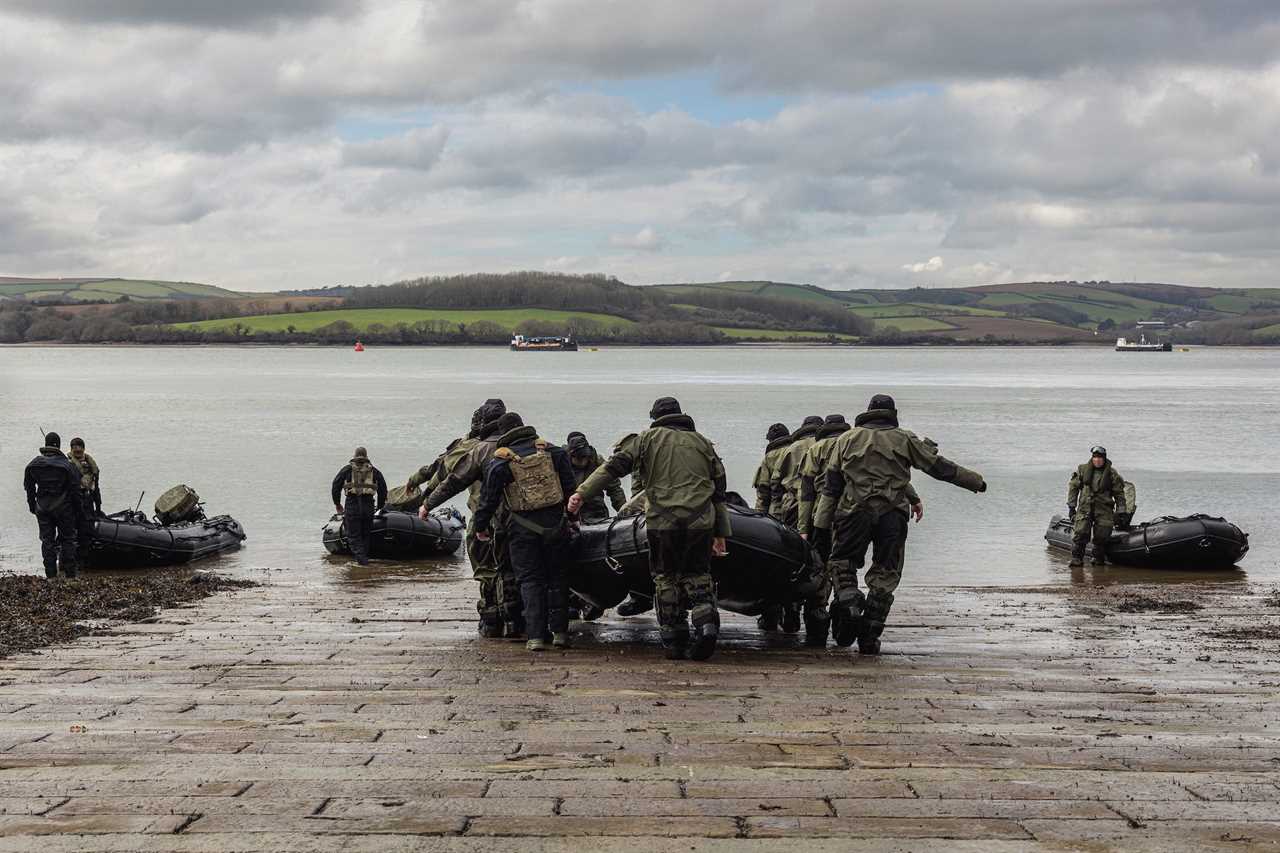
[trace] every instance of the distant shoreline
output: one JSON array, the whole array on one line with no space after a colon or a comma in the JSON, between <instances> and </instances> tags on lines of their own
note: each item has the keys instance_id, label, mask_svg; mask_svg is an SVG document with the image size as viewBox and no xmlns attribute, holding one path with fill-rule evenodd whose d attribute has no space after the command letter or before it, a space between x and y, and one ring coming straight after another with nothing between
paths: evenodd
<instances>
[{"instance_id":1,"label":"distant shoreline","mask_svg":"<svg viewBox=\"0 0 1280 853\"><path fill-rule=\"evenodd\" d=\"M745 348L868 349L930 349L953 348L961 349L1074 348L1113 348L1115 341L1024 341L1012 342L968 341L909 342L895 343L880 341L854 342L796 341L774 341L697 342L652 344L626 343L581 344L580 351L611 349ZM0 343L0 348L278 348L351 349L356 341L343 343L256 341L232 342L202 342L182 341L160 342L87 342L35 341L31 342ZM428 349L464 348L509 350L509 345L502 344L456 342L442 343L397 343L380 342L365 344L366 349L400 349L405 348ZM1276 345L1254 343L1237 345L1175 344L1173 350L1211 348L1252 349L1275 349Z\"/></svg>"}]
</instances>

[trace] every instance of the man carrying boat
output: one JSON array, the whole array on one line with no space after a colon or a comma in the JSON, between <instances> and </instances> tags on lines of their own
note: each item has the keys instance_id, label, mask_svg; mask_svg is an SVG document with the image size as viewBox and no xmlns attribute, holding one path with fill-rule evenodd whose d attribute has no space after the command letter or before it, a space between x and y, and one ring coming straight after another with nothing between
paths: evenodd
<instances>
[{"instance_id":1,"label":"man carrying boat","mask_svg":"<svg viewBox=\"0 0 1280 853\"><path fill-rule=\"evenodd\" d=\"M575 431L568 434L565 447L568 452L575 480L575 488L605 462L582 432ZM606 493L615 513L620 511L628 501L620 481L615 480L605 486L605 494L600 494L585 502L579 515L583 523L590 524L608 519L610 515L605 503Z\"/></svg>"},{"instance_id":2,"label":"man carrying boat","mask_svg":"<svg viewBox=\"0 0 1280 853\"><path fill-rule=\"evenodd\" d=\"M752 482L756 493L755 509L760 512L769 513L772 500L772 482L777 463L791 440L790 431L783 423L773 423L766 432L766 450Z\"/></svg>"},{"instance_id":3,"label":"man carrying boat","mask_svg":"<svg viewBox=\"0 0 1280 853\"><path fill-rule=\"evenodd\" d=\"M489 528L500 505L506 508L502 525L509 548L510 562L519 583L529 651L544 651L549 639L556 648L569 646L566 573L563 552L569 541L565 502L577 485L567 452L539 437L535 428L524 425L518 414L509 412L501 419L505 428L491 462L487 466L480 500L475 515L478 538L490 538Z\"/></svg>"},{"instance_id":4,"label":"man carrying boat","mask_svg":"<svg viewBox=\"0 0 1280 853\"><path fill-rule=\"evenodd\" d=\"M435 487L424 500L418 515L424 519L435 508L464 491L469 491L468 506L471 516L467 533L468 554L472 557L473 575L480 585L480 598L477 605L480 617L479 634L487 638L517 638L525 633L521 603L516 579L509 560L506 538L502 533L502 517L498 518L497 536L482 540L478 534L482 532L475 520L485 471L499 445L498 441L507 428L502 425L502 418L508 413L502 400L494 398L486 401L482 408L482 425L477 436L478 441L452 465ZM497 512L501 516L505 511L500 506Z\"/></svg>"},{"instance_id":5,"label":"man carrying boat","mask_svg":"<svg viewBox=\"0 0 1280 853\"><path fill-rule=\"evenodd\" d=\"M719 632L719 619L709 558L727 554L725 539L731 532L726 502L725 469L711 442L696 431L693 419L683 414L676 398L662 397L652 405L650 428L622 444L608 461L583 482L567 502L570 515L577 513L588 498L600 493L610 481L638 471L645 483L647 540L661 638L669 659L705 660L713 655Z\"/></svg>"},{"instance_id":6,"label":"man carrying boat","mask_svg":"<svg viewBox=\"0 0 1280 853\"><path fill-rule=\"evenodd\" d=\"M45 442L39 453L27 466L24 473L24 484L29 511L37 517L44 569L47 577L52 579L57 577L60 564L65 578L77 577L77 529L80 525L83 508L80 498L81 480L77 470L60 450L61 438L55 431L45 435Z\"/></svg>"},{"instance_id":7,"label":"man carrying boat","mask_svg":"<svg viewBox=\"0 0 1280 853\"><path fill-rule=\"evenodd\" d=\"M891 396L877 393L871 400L867 410L856 418L854 428L837 437L832 448L813 525L833 530L831 557L828 563L835 587L835 599L831 606L832 628L837 644L847 646L856 640L862 654L879 654L881 636L901 578L908 521L911 469L920 469L930 476L976 492L986 492L986 484L980 474L961 467L937 453L936 446L899 426L896 404ZM863 578L868 593L859 590L857 574L863 567L868 547L872 549L872 564Z\"/></svg>"},{"instance_id":8,"label":"man carrying boat","mask_svg":"<svg viewBox=\"0 0 1280 853\"><path fill-rule=\"evenodd\" d=\"M376 510L382 510L387 498L387 485L381 472L373 466L364 447L357 447L350 462L337 473L331 485L331 496L337 512L343 516L343 527L351 552L359 565L368 565L373 518Z\"/></svg>"},{"instance_id":9,"label":"man carrying boat","mask_svg":"<svg viewBox=\"0 0 1280 853\"><path fill-rule=\"evenodd\" d=\"M1090 461L1079 465L1070 478L1067 496L1068 517L1073 521L1073 547L1070 567L1082 567L1086 547L1092 538L1093 545L1092 566L1103 566L1106 562L1106 546L1116 523L1116 514L1125 514L1128 503L1125 492L1125 481L1112 466L1105 447L1099 445L1092 448Z\"/></svg>"}]
</instances>

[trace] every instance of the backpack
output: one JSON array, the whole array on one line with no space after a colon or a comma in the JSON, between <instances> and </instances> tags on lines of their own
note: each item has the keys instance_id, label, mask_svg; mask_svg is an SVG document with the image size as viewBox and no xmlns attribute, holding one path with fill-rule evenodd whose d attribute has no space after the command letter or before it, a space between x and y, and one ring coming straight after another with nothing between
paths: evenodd
<instances>
[{"instance_id":1,"label":"backpack","mask_svg":"<svg viewBox=\"0 0 1280 853\"><path fill-rule=\"evenodd\" d=\"M533 454L522 458L507 448L500 449L496 455L508 461L513 479L504 491L509 508L516 512L528 512L563 505L565 497L551 454L547 451L548 443L539 441Z\"/></svg>"}]
</instances>

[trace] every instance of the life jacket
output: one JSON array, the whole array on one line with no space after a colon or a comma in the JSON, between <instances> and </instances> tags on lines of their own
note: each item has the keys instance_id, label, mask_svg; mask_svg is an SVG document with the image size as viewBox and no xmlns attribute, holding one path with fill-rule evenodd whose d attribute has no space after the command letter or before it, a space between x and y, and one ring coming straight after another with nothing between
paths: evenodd
<instances>
[{"instance_id":1,"label":"life jacket","mask_svg":"<svg viewBox=\"0 0 1280 853\"><path fill-rule=\"evenodd\" d=\"M348 478L344 485L345 494L349 496L372 496L377 493L376 482L374 474L374 468L367 458L351 460Z\"/></svg>"},{"instance_id":2,"label":"life jacket","mask_svg":"<svg viewBox=\"0 0 1280 853\"><path fill-rule=\"evenodd\" d=\"M513 481L505 487L504 494L509 508L515 512L529 512L563 505L565 497L551 454L547 450L549 444L544 440L540 439L535 442L535 452L523 458L508 448L499 448L494 456L509 462Z\"/></svg>"}]
</instances>

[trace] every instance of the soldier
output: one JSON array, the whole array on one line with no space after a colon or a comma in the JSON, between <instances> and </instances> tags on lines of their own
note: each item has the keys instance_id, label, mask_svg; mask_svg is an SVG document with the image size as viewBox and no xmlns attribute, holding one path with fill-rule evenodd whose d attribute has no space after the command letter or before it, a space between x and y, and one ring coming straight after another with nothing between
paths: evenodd
<instances>
[{"instance_id":1,"label":"soldier","mask_svg":"<svg viewBox=\"0 0 1280 853\"><path fill-rule=\"evenodd\" d=\"M814 510L822 485L830 453L836 437L851 428L843 415L834 414L827 416L815 436L815 440L806 450L801 460L799 488L797 499L797 529L806 540L810 541L824 562L830 557L830 530L813 527Z\"/></svg>"},{"instance_id":2,"label":"soldier","mask_svg":"<svg viewBox=\"0 0 1280 853\"><path fill-rule=\"evenodd\" d=\"M567 452L538 437L535 428L524 425L518 414L509 412L501 420L509 428L500 436L493 460L488 464L476 517L477 537L487 540L489 527L500 504L506 507L503 523L512 566L519 584L529 651L547 650L547 634L556 648L569 646L566 578L563 551L568 542L568 520L565 513L566 498L578 486Z\"/></svg>"},{"instance_id":3,"label":"soldier","mask_svg":"<svg viewBox=\"0 0 1280 853\"><path fill-rule=\"evenodd\" d=\"M480 599L477 606L480 613L480 633L482 637L516 639L524 635L525 629L517 581L511 566L506 545L504 510L500 505L497 511L497 527L491 532L499 534L482 540L478 535L481 531L475 521L484 474L498 447L498 441L502 434L518 425L510 418L504 426L503 418L508 414L502 400L492 399L484 403L482 422L477 443L457 462L425 499L419 513L424 520L428 513L461 492L469 490L468 507L472 516L468 529L471 543L469 553L474 553L473 572L480 585Z\"/></svg>"},{"instance_id":4,"label":"soldier","mask_svg":"<svg viewBox=\"0 0 1280 853\"><path fill-rule=\"evenodd\" d=\"M77 529L82 522L83 506L80 498L81 484L80 474L60 449L60 437L55 431L45 435L45 442L39 453L25 468L24 483L29 511L37 517L43 562L46 575L49 579L57 578L59 563L66 578L77 578Z\"/></svg>"},{"instance_id":5,"label":"soldier","mask_svg":"<svg viewBox=\"0 0 1280 853\"><path fill-rule=\"evenodd\" d=\"M1125 481L1112 466L1104 446L1093 446L1090 461L1080 465L1070 478L1067 496L1068 515L1074 523L1074 541L1070 567L1082 567L1086 547L1092 535L1093 547L1092 566L1103 566L1106 562L1106 546L1116 522L1117 514L1121 515L1127 523Z\"/></svg>"},{"instance_id":6,"label":"soldier","mask_svg":"<svg viewBox=\"0 0 1280 853\"><path fill-rule=\"evenodd\" d=\"M795 527L797 522L798 501L800 478L800 464L807 449L815 442L817 433L824 422L823 417L814 415L806 417L798 430L790 436L790 440L771 471L770 484L771 490L770 515L789 527Z\"/></svg>"},{"instance_id":7,"label":"soldier","mask_svg":"<svg viewBox=\"0 0 1280 853\"><path fill-rule=\"evenodd\" d=\"M358 564L368 565L373 517L376 510L382 510L387 498L387 485L381 472L373 466L364 447L357 447L350 462L340 470L332 481L331 495L336 511L343 516L343 527L350 549ZM341 499L345 494L345 506Z\"/></svg>"},{"instance_id":8,"label":"soldier","mask_svg":"<svg viewBox=\"0 0 1280 853\"><path fill-rule=\"evenodd\" d=\"M660 632L668 658L704 660L713 655L719 632L719 620L709 559L727 554L725 539L731 532L725 501L725 471L712 443L696 431L693 419L683 414L676 398L664 397L654 402L650 415L654 422L643 433L624 441L607 462L580 485L567 504L570 515L578 512L584 501L603 490L611 478L620 479L635 471L641 475L645 484L647 537ZM690 647L690 618L695 632Z\"/></svg>"},{"instance_id":9,"label":"soldier","mask_svg":"<svg viewBox=\"0 0 1280 853\"><path fill-rule=\"evenodd\" d=\"M838 645L846 646L857 640L861 654L878 654L881 635L901 578L908 518L908 488L913 467L931 476L976 492L986 492L986 484L980 474L963 468L938 454L936 446L899 427L896 406L891 396L878 394L871 398L867 411L855 418L855 428L839 436L832 448L813 525L834 531L829 566L835 586L835 598L831 607L833 633ZM868 546L872 546L872 564L864 578L868 591L865 596L858 587L857 572L863 567Z\"/></svg>"},{"instance_id":10,"label":"soldier","mask_svg":"<svg viewBox=\"0 0 1280 853\"><path fill-rule=\"evenodd\" d=\"M775 466L784 448L791 442L790 431L783 423L773 423L766 432L766 448L764 456L757 470L753 483L756 493L755 510L768 514L772 500L772 477Z\"/></svg>"},{"instance_id":11,"label":"soldier","mask_svg":"<svg viewBox=\"0 0 1280 853\"><path fill-rule=\"evenodd\" d=\"M605 462L582 432L569 432L566 441L566 447L572 467L575 480L575 488ZM605 503L604 494L600 494L585 502L579 515L584 523L593 523L608 519L610 515ZM627 504L627 498L620 482L616 479L606 485L605 490L616 514Z\"/></svg>"},{"instance_id":12,"label":"soldier","mask_svg":"<svg viewBox=\"0 0 1280 853\"><path fill-rule=\"evenodd\" d=\"M80 524L77 537L79 562L84 562L92 539L93 531L93 519L102 514L102 500L100 490L100 470L95 460L86 452L84 439L75 436L70 443L70 453L69 460L80 476L80 489L79 498L82 510Z\"/></svg>"}]
</instances>

